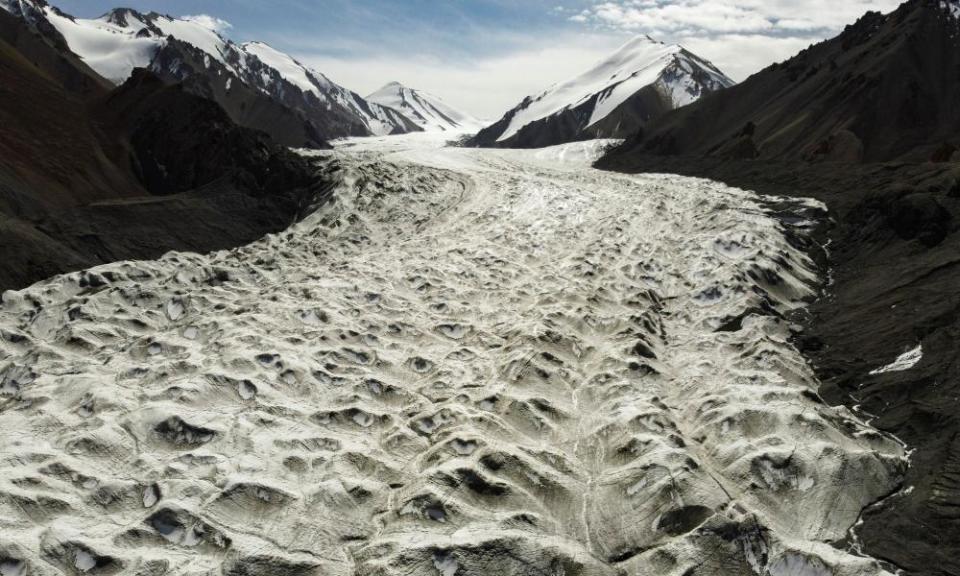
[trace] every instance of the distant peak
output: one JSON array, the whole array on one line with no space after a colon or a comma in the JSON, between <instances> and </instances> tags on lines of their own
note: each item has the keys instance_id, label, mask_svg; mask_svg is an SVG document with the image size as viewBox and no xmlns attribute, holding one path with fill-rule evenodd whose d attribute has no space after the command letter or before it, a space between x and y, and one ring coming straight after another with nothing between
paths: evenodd
<instances>
[{"instance_id":1,"label":"distant peak","mask_svg":"<svg viewBox=\"0 0 960 576\"><path fill-rule=\"evenodd\" d=\"M103 15L100 19L118 26L125 27L129 26L129 19L142 20L144 19L144 15L133 8L119 7L111 10L107 13Z\"/></svg>"},{"instance_id":2,"label":"distant peak","mask_svg":"<svg viewBox=\"0 0 960 576\"><path fill-rule=\"evenodd\" d=\"M147 13L145 17L149 20L154 21L162 18L171 21L180 20L168 14L161 13L154 11Z\"/></svg>"}]
</instances>

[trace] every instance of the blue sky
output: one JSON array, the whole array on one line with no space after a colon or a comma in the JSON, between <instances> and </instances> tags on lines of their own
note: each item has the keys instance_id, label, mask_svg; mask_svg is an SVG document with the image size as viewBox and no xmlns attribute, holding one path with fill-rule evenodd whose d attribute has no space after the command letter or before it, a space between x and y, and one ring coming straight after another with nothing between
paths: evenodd
<instances>
[{"instance_id":1,"label":"blue sky","mask_svg":"<svg viewBox=\"0 0 960 576\"><path fill-rule=\"evenodd\" d=\"M95 17L118 5L176 16L206 14L230 23L222 32L236 41L261 40L296 56L342 84L365 95L392 80L435 93L456 106L483 118L495 118L525 96L579 73L633 35L645 33L667 42L680 42L738 80L817 41L833 35L868 9L891 10L898 0L191 0L52 0L62 10L80 17Z\"/></svg>"}]
</instances>

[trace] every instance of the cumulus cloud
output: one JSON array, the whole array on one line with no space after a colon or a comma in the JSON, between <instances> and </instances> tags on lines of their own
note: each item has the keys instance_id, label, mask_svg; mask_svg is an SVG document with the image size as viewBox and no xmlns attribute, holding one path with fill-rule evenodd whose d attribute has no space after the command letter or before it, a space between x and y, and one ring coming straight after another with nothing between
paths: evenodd
<instances>
[{"instance_id":1,"label":"cumulus cloud","mask_svg":"<svg viewBox=\"0 0 960 576\"><path fill-rule=\"evenodd\" d=\"M195 15L190 15L182 16L182 19L196 23L208 29L219 33L224 32L232 28L232 24L226 20L206 14L199 14Z\"/></svg>"},{"instance_id":2,"label":"cumulus cloud","mask_svg":"<svg viewBox=\"0 0 960 576\"><path fill-rule=\"evenodd\" d=\"M715 64L730 76L738 81L774 62L786 59L813 43L829 38L870 10L888 11L894 9L901 0L599 0L567 18L571 23L600 31L625 34L647 34L663 41L679 43Z\"/></svg>"},{"instance_id":3,"label":"cumulus cloud","mask_svg":"<svg viewBox=\"0 0 960 576\"><path fill-rule=\"evenodd\" d=\"M418 9L391 15L390 22L380 22L380 12L370 12L365 3L345 3L356 11L351 20L363 25L359 29L346 26L296 35L285 30L281 36L261 38L285 49L342 84L367 95L391 79L432 92L468 112L493 121L525 97L580 74L635 35L644 33L664 42L680 44L713 63L738 82L772 63L787 59L809 45L829 37L870 10L891 11L901 0L543 0L524 2L490 0L504 12L496 22L477 20L466 2L439 3L459 10L438 24L438 15L426 20Z\"/></svg>"},{"instance_id":4,"label":"cumulus cloud","mask_svg":"<svg viewBox=\"0 0 960 576\"><path fill-rule=\"evenodd\" d=\"M437 55L379 54L347 59L319 54L297 53L298 60L328 75L331 79L365 95L376 90L388 81L398 81L406 85L432 93L452 105L483 119L494 121L526 95L538 93L552 84L563 81L587 69L619 47L624 38L618 36L577 34L573 35L556 34L550 38L504 54L479 56L454 63Z\"/></svg>"},{"instance_id":5,"label":"cumulus cloud","mask_svg":"<svg viewBox=\"0 0 960 576\"><path fill-rule=\"evenodd\" d=\"M834 30L853 21L868 10L892 10L901 0L754 0L604 0L589 7L571 18L575 21L586 22L602 27L625 31L640 31L653 34L760 34L776 36L806 34L816 31Z\"/></svg>"},{"instance_id":6,"label":"cumulus cloud","mask_svg":"<svg viewBox=\"0 0 960 576\"><path fill-rule=\"evenodd\" d=\"M740 81L770 64L788 59L818 39L803 37L775 37L756 34L729 34L727 35L710 37L704 36L691 36L680 40L683 46L695 53L709 60L734 80Z\"/></svg>"}]
</instances>

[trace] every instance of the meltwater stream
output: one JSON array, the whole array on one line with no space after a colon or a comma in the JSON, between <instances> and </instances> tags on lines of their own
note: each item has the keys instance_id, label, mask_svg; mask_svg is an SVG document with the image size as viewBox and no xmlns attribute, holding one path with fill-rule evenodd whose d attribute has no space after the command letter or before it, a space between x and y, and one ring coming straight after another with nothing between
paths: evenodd
<instances>
[{"instance_id":1,"label":"meltwater stream","mask_svg":"<svg viewBox=\"0 0 960 576\"><path fill-rule=\"evenodd\" d=\"M411 575L741 575L806 576L885 574L874 560L857 556L842 542L863 509L895 489L906 462L900 445L816 396L817 380L801 355L788 342L788 325L780 318L813 294L813 268L756 196L712 182L671 176L621 176L589 169L597 143L526 152L436 148L421 137L351 141L332 154L343 165L337 199L287 231L243 248L206 255L171 254L158 261L119 263L59 277L2 298L0 329L0 575L62 574Z\"/></svg>"}]
</instances>

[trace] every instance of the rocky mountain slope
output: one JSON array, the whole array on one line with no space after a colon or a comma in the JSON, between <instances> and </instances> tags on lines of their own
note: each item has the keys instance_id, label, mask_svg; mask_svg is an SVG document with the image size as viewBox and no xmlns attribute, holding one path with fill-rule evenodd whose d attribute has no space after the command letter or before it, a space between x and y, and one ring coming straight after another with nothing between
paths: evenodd
<instances>
[{"instance_id":1,"label":"rocky mountain slope","mask_svg":"<svg viewBox=\"0 0 960 576\"><path fill-rule=\"evenodd\" d=\"M174 18L153 12L146 14L124 8L114 10L96 19L75 18L40 0L2 0L0 6L15 14L20 14L37 29L58 31L71 49L98 73L116 83L123 83L135 67L147 68L166 80L183 82L187 89L217 102L240 124L265 131L277 141L292 146L323 147L326 139L348 136L378 135L416 131L420 129L397 111L370 102L302 65L289 56L260 43L235 44L201 22Z\"/></svg>"},{"instance_id":2,"label":"rocky mountain slope","mask_svg":"<svg viewBox=\"0 0 960 576\"><path fill-rule=\"evenodd\" d=\"M448 105L440 98L425 92L407 87L397 82L390 82L377 91L367 96L366 100L399 111L425 131L463 132L480 129L483 123L479 120Z\"/></svg>"},{"instance_id":3,"label":"rocky mountain slope","mask_svg":"<svg viewBox=\"0 0 960 576\"><path fill-rule=\"evenodd\" d=\"M822 264L829 267L832 281L807 315L796 320L805 328L795 341L812 360L824 384L821 392L830 403L843 403L872 418L877 426L898 436L913 450L910 468L900 493L865 512L857 544L867 553L884 559L910 575L942 576L960 573L960 473L960 350L955 346L960 333L960 264L960 166L954 150L960 143L958 100L960 96L960 2L935 0L911 0L889 15L869 13L839 36L759 73L737 86L662 117L599 163L604 168L629 172L674 173L709 178L763 193L814 197L828 204L831 217L822 234ZM909 353L916 363L901 363L901 369L880 369Z\"/></svg>"},{"instance_id":4,"label":"rocky mountain slope","mask_svg":"<svg viewBox=\"0 0 960 576\"><path fill-rule=\"evenodd\" d=\"M635 152L707 155L742 158L868 161L948 159L956 148L960 124L960 82L956 71L960 69L960 24L957 0L911 0L890 14L868 13L837 37L813 46L788 60L757 73L739 85L663 117L645 127L635 139L621 150L625 156Z\"/></svg>"},{"instance_id":5,"label":"rocky mountain slope","mask_svg":"<svg viewBox=\"0 0 960 576\"><path fill-rule=\"evenodd\" d=\"M182 85L168 85L151 72L141 69L117 89L70 52L54 28L40 32L21 17L0 9L0 129L0 289L21 287L51 275L118 259L154 257L172 249L212 250L247 242L288 225L321 184L309 164L269 140L264 134L236 126L219 106L186 90Z\"/></svg>"},{"instance_id":6,"label":"rocky mountain slope","mask_svg":"<svg viewBox=\"0 0 960 576\"><path fill-rule=\"evenodd\" d=\"M628 42L615 53L584 74L527 98L497 122L481 131L470 141L469 145L530 148L599 137L626 137L653 119L668 111L694 102L707 93L731 86L733 82L711 64L677 45L668 45L642 35Z\"/></svg>"}]
</instances>

